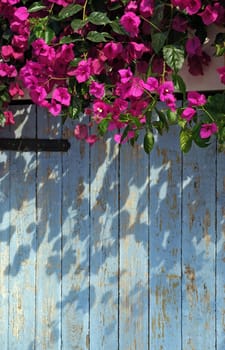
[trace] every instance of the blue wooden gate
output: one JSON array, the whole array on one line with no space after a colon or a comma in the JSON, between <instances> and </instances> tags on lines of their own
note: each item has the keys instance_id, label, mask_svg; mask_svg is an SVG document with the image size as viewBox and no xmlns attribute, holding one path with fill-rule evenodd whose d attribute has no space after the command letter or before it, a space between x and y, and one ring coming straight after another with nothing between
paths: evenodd
<instances>
[{"instance_id":1,"label":"blue wooden gate","mask_svg":"<svg viewBox=\"0 0 225 350\"><path fill-rule=\"evenodd\" d=\"M175 129L158 141L151 155L147 156L139 145L132 148L123 146L120 152L110 141L100 142L91 148L73 139L70 124L62 129L56 125L60 122L56 117L53 127L42 110L28 105L16 107L18 118L23 121L16 127L0 130L1 137L68 138L71 142L71 148L67 153L2 151L0 161L0 350L7 350L182 350L225 350L225 154L217 154L214 142L207 151L193 148L187 156L180 153Z\"/></svg>"}]
</instances>

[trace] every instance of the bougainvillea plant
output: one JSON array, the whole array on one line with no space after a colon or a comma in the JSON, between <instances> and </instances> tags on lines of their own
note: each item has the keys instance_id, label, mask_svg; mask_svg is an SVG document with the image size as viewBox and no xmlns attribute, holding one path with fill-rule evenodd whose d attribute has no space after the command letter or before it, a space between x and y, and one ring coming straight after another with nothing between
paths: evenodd
<instances>
[{"instance_id":1,"label":"bougainvillea plant","mask_svg":"<svg viewBox=\"0 0 225 350\"><path fill-rule=\"evenodd\" d=\"M195 91L187 91L185 83L180 74L181 68L186 60L189 71L198 80L204 73L205 67L209 66L212 58L203 50L208 37L208 30L213 24L217 31L213 45L213 55L222 56L225 52L225 35L221 29L225 24L225 1L183 0L119 0L41 0L36 2L23 0L0 0L0 122L2 126L15 122L10 106L10 101L27 91L32 102L47 109L52 116L76 119L77 123L74 130L74 136L78 139L82 139L92 145L105 134L111 135L117 143L135 143L140 133L144 131L144 149L148 153L153 149L155 132L161 134L174 124L180 126L180 144L182 151L187 152L194 141L200 147L208 146L213 135L217 137L220 147L225 145L225 95L223 91L209 95ZM225 85L225 66L220 66L214 74ZM182 100L182 104L177 104L177 99Z\"/></svg>"}]
</instances>

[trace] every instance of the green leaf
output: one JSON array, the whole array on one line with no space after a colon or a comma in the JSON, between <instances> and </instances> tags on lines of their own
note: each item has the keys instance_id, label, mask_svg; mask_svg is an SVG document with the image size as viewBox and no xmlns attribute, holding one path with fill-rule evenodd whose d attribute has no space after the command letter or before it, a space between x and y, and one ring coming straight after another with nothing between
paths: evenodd
<instances>
[{"instance_id":1,"label":"green leaf","mask_svg":"<svg viewBox=\"0 0 225 350\"><path fill-rule=\"evenodd\" d=\"M189 151L192 145L192 133L190 129L183 129L182 131L181 129L180 136L180 147L183 152L186 153Z\"/></svg>"},{"instance_id":2,"label":"green leaf","mask_svg":"<svg viewBox=\"0 0 225 350\"><path fill-rule=\"evenodd\" d=\"M177 113L170 110L167 110L167 118L170 125L175 125L177 122L177 117L178 119Z\"/></svg>"},{"instance_id":3,"label":"green leaf","mask_svg":"<svg viewBox=\"0 0 225 350\"><path fill-rule=\"evenodd\" d=\"M124 141L127 136L130 129L130 125L127 125L124 130L121 138L121 143Z\"/></svg>"},{"instance_id":4,"label":"green leaf","mask_svg":"<svg viewBox=\"0 0 225 350\"><path fill-rule=\"evenodd\" d=\"M58 15L59 19L65 19L70 17L81 11L84 8L81 5L77 4L73 4L69 5L65 7L60 11Z\"/></svg>"},{"instance_id":5,"label":"green leaf","mask_svg":"<svg viewBox=\"0 0 225 350\"><path fill-rule=\"evenodd\" d=\"M156 108L155 109L156 111L159 117L159 118L163 125L166 129L168 132L169 125L168 127L168 122L164 113Z\"/></svg>"},{"instance_id":6,"label":"green leaf","mask_svg":"<svg viewBox=\"0 0 225 350\"><path fill-rule=\"evenodd\" d=\"M122 7L121 3L116 3L118 2L110 4L109 10L112 11L114 11L120 9Z\"/></svg>"},{"instance_id":7,"label":"green leaf","mask_svg":"<svg viewBox=\"0 0 225 350\"><path fill-rule=\"evenodd\" d=\"M172 77L175 87L175 90L182 93L184 96L186 93L186 85L184 81L181 76L177 74L173 74Z\"/></svg>"},{"instance_id":8,"label":"green leaf","mask_svg":"<svg viewBox=\"0 0 225 350\"><path fill-rule=\"evenodd\" d=\"M3 113L0 112L0 126L3 127L4 127L6 120L6 119Z\"/></svg>"},{"instance_id":9,"label":"green leaf","mask_svg":"<svg viewBox=\"0 0 225 350\"><path fill-rule=\"evenodd\" d=\"M81 60L81 58L79 57L74 58L70 63L69 66L74 67L76 67Z\"/></svg>"},{"instance_id":10,"label":"green leaf","mask_svg":"<svg viewBox=\"0 0 225 350\"><path fill-rule=\"evenodd\" d=\"M76 19L75 19L71 22L71 26L74 31L76 31L82 28L87 22L86 20Z\"/></svg>"},{"instance_id":11,"label":"green leaf","mask_svg":"<svg viewBox=\"0 0 225 350\"><path fill-rule=\"evenodd\" d=\"M73 42L77 40L76 39L69 35L67 36L66 36L60 39L60 44L68 44Z\"/></svg>"},{"instance_id":12,"label":"green leaf","mask_svg":"<svg viewBox=\"0 0 225 350\"><path fill-rule=\"evenodd\" d=\"M177 122L178 124L182 129L185 128L186 124L187 126L187 121L184 119L180 117L180 119L179 117Z\"/></svg>"},{"instance_id":13,"label":"green leaf","mask_svg":"<svg viewBox=\"0 0 225 350\"><path fill-rule=\"evenodd\" d=\"M152 34L151 39L152 37L152 47L156 54L158 54L163 47L165 43L168 36L168 32L163 32L165 33L159 32L161 33L156 33Z\"/></svg>"},{"instance_id":14,"label":"green leaf","mask_svg":"<svg viewBox=\"0 0 225 350\"><path fill-rule=\"evenodd\" d=\"M44 39L47 44L49 44L55 36L55 33L51 28L47 27L42 33L41 37Z\"/></svg>"},{"instance_id":15,"label":"green leaf","mask_svg":"<svg viewBox=\"0 0 225 350\"><path fill-rule=\"evenodd\" d=\"M182 68L184 61L184 49L178 48L172 45L168 45L163 47L163 56L165 61L169 67L173 69L176 73Z\"/></svg>"},{"instance_id":16,"label":"green leaf","mask_svg":"<svg viewBox=\"0 0 225 350\"><path fill-rule=\"evenodd\" d=\"M147 131L144 137L144 142L143 144L145 152L148 154L151 152L154 146L154 137L152 132L151 131Z\"/></svg>"},{"instance_id":17,"label":"green leaf","mask_svg":"<svg viewBox=\"0 0 225 350\"><path fill-rule=\"evenodd\" d=\"M7 90L7 86L5 84L1 84L0 86L0 90L1 92L5 90L6 88Z\"/></svg>"},{"instance_id":18,"label":"green leaf","mask_svg":"<svg viewBox=\"0 0 225 350\"><path fill-rule=\"evenodd\" d=\"M77 119L80 111L77 107L70 106L68 109L68 116L72 119Z\"/></svg>"},{"instance_id":19,"label":"green leaf","mask_svg":"<svg viewBox=\"0 0 225 350\"><path fill-rule=\"evenodd\" d=\"M92 23L92 24L99 25L105 25L111 22L110 20L105 13L101 12L92 12L88 18L88 21Z\"/></svg>"},{"instance_id":20,"label":"green leaf","mask_svg":"<svg viewBox=\"0 0 225 350\"><path fill-rule=\"evenodd\" d=\"M43 5L38 2L34 2L28 9L28 12L31 13L37 12L46 8L47 7Z\"/></svg>"},{"instance_id":21,"label":"green leaf","mask_svg":"<svg viewBox=\"0 0 225 350\"><path fill-rule=\"evenodd\" d=\"M105 118L106 119L102 119L102 120L98 125L98 130L100 135L102 136L106 133L108 128L109 120Z\"/></svg>"},{"instance_id":22,"label":"green leaf","mask_svg":"<svg viewBox=\"0 0 225 350\"><path fill-rule=\"evenodd\" d=\"M87 36L87 39L93 42L106 42L107 40L105 39L105 35L102 33L100 33L96 31L90 31Z\"/></svg>"},{"instance_id":23,"label":"green leaf","mask_svg":"<svg viewBox=\"0 0 225 350\"><path fill-rule=\"evenodd\" d=\"M152 124L154 127L162 137L164 129L164 124L160 121L154 121Z\"/></svg>"},{"instance_id":24,"label":"green leaf","mask_svg":"<svg viewBox=\"0 0 225 350\"><path fill-rule=\"evenodd\" d=\"M9 102L10 101L10 97L7 91L3 91L5 92L1 93L0 98L2 102Z\"/></svg>"},{"instance_id":25,"label":"green leaf","mask_svg":"<svg viewBox=\"0 0 225 350\"><path fill-rule=\"evenodd\" d=\"M208 100L205 106L205 108L208 112L208 113L212 115L214 119L224 119L225 111L225 94L223 93L218 93L214 95L208 97Z\"/></svg>"},{"instance_id":26,"label":"green leaf","mask_svg":"<svg viewBox=\"0 0 225 350\"><path fill-rule=\"evenodd\" d=\"M124 29L122 27L119 22L119 20L114 20L114 21L110 23L110 25L113 31L118 34L123 35L127 34L126 33Z\"/></svg>"}]
</instances>

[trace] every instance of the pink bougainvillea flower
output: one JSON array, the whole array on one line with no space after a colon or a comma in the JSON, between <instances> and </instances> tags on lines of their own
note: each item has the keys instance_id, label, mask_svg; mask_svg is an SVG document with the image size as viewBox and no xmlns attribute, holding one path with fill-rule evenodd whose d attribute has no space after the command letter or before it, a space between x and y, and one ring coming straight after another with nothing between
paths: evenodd
<instances>
[{"instance_id":1,"label":"pink bougainvillea flower","mask_svg":"<svg viewBox=\"0 0 225 350\"><path fill-rule=\"evenodd\" d=\"M38 58L39 62L48 63L49 61L53 61L55 58L55 52L54 48L53 48L46 43L43 39L39 38L32 43L33 53ZM39 59L42 58L41 60Z\"/></svg>"},{"instance_id":2,"label":"pink bougainvillea flower","mask_svg":"<svg viewBox=\"0 0 225 350\"><path fill-rule=\"evenodd\" d=\"M14 35L12 39L12 45L15 49L20 50L26 50L28 46L27 38L23 35Z\"/></svg>"},{"instance_id":3,"label":"pink bougainvillea flower","mask_svg":"<svg viewBox=\"0 0 225 350\"><path fill-rule=\"evenodd\" d=\"M154 0L141 0L139 5L139 9L140 13L143 17L147 18L152 16L154 11Z\"/></svg>"},{"instance_id":4,"label":"pink bougainvillea flower","mask_svg":"<svg viewBox=\"0 0 225 350\"><path fill-rule=\"evenodd\" d=\"M62 106L59 102L58 104L53 98L51 101L52 102L48 104L48 109L50 113L54 116L58 116L61 112L62 108Z\"/></svg>"},{"instance_id":5,"label":"pink bougainvillea flower","mask_svg":"<svg viewBox=\"0 0 225 350\"><path fill-rule=\"evenodd\" d=\"M176 107L176 99L173 93L174 91L174 85L172 81L166 81L159 86L158 90L160 101L165 102L168 107L173 111L175 111Z\"/></svg>"},{"instance_id":6,"label":"pink bougainvillea flower","mask_svg":"<svg viewBox=\"0 0 225 350\"><path fill-rule=\"evenodd\" d=\"M81 83L86 82L89 78L91 74L91 59L87 59L89 60L83 60L79 62L77 67L75 68L70 68L67 73L68 76L75 76L78 82Z\"/></svg>"},{"instance_id":7,"label":"pink bougainvillea flower","mask_svg":"<svg viewBox=\"0 0 225 350\"><path fill-rule=\"evenodd\" d=\"M42 105L43 99L44 101L47 96L47 93L44 87L40 86L36 86L31 89L29 93L30 93L30 96L33 102L39 105Z\"/></svg>"},{"instance_id":8,"label":"pink bougainvillea flower","mask_svg":"<svg viewBox=\"0 0 225 350\"><path fill-rule=\"evenodd\" d=\"M170 95L173 94L174 90L174 85L172 81L167 81L163 83L158 87L158 91L160 98L160 99L163 103L169 94Z\"/></svg>"},{"instance_id":9,"label":"pink bougainvillea flower","mask_svg":"<svg viewBox=\"0 0 225 350\"><path fill-rule=\"evenodd\" d=\"M126 111L128 107L128 102L125 100L121 98L116 98L113 103L111 113L112 111L112 118L114 119L118 119L121 113Z\"/></svg>"},{"instance_id":10,"label":"pink bougainvillea flower","mask_svg":"<svg viewBox=\"0 0 225 350\"><path fill-rule=\"evenodd\" d=\"M75 126L74 131L74 136L79 140L86 139L88 136L88 129L87 125L83 124L79 124Z\"/></svg>"},{"instance_id":11,"label":"pink bougainvillea flower","mask_svg":"<svg viewBox=\"0 0 225 350\"><path fill-rule=\"evenodd\" d=\"M14 51L11 45L3 45L1 48L1 55L2 57L5 61L10 59L13 55L13 51Z\"/></svg>"},{"instance_id":12,"label":"pink bougainvillea flower","mask_svg":"<svg viewBox=\"0 0 225 350\"><path fill-rule=\"evenodd\" d=\"M178 9L183 10L187 7L188 3L189 0L171 0L171 4L175 7L180 8Z\"/></svg>"},{"instance_id":13,"label":"pink bougainvillea flower","mask_svg":"<svg viewBox=\"0 0 225 350\"><path fill-rule=\"evenodd\" d=\"M182 118L188 121L188 122L192 120L193 117L196 113L195 109L191 108L192 107L188 107L184 109L181 115Z\"/></svg>"},{"instance_id":14,"label":"pink bougainvillea flower","mask_svg":"<svg viewBox=\"0 0 225 350\"><path fill-rule=\"evenodd\" d=\"M93 112L94 116L93 119L94 119L96 123L98 123L104 118L108 115L111 109L109 105L103 101L102 100L98 100L93 103Z\"/></svg>"},{"instance_id":15,"label":"pink bougainvillea flower","mask_svg":"<svg viewBox=\"0 0 225 350\"><path fill-rule=\"evenodd\" d=\"M133 0L135 1L132 0L130 1L129 1L125 9L125 12L130 12L128 11L136 12L138 8L138 6L137 1Z\"/></svg>"},{"instance_id":16,"label":"pink bougainvillea flower","mask_svg":"<svg viewBox=\"0 0 225 350\"><path fill-rule=\"evenodd\" d=\"M73 49L74 48L74 44L72 43L68 44L64 44L60 46L56 53L56 59L59 59L67 63L71 62L74 58L75 57Z\"/></svg>"},{"instance_id":17,"label":"pink bougainvillea flower","mask_svg":"<svg viewBox=\"0 0 225 350\"><path fill-rule=\"evenodd\" d=\"M148 77L148 78L145 84L144 83L144 88L149 91L152 92L157 91L157 90L159 86L158 80L156 78L152 77Z\"/></svg>"},{"instance_id":18,"label":"pink bougainvillea flower","mask_svg":"<svg viewBox=\"0 0 225 350\"><path fill-rule=\"evenodd\" d=\"M220 25L222 25L223 27L225 16L225 9L219 2L215 2L213 6L214 6L214 10L217 11L218 16L217 17L216 22L215 20L215 24Z\"/></svg>"},{"instance_id":19,"label":"pink bougainvillea flower","mask_svg":"<svg viewBox=\"0 0 225 350\"><path fill-rule=\"evenodd\" d=\"M187 99L189 103L189 107L197 106L201 106L205 104L206 102L206 98L204 94L201 94L195 91L190 91L192 92L188 92L187 97Z\"/></svg>"},{"instance_id":20,"label":"pink bougainvillea flower","mask_svg":"<svg viewBox=\"0 0 225 350\"><path fill-rule=\"evenodd\" d=\"M116 59L115 58L122 53L123 49L123 47L121 43L110 42L104 45L103 52L106 58L110 60Z\"/></svg>"},{"instance_id":21,"label":"pink bougainvillea flower","mask_svg":"<svg viewBox=\"0 0 225 350\"><path fill-rule=\"evenodd\" d=\"M128 12L127 12L121 17L120 22L120 23L122 26L131 37L137 37L139 32L139 28L141 21L139 17L134 13L130 11Z\"/></svg>"},{"instance_id":22,"label":"pink bougainvillea flower","mask_svg":"<svg viewBox=\"0 0 225 350\"><path fill-rule=\"evenodd\" d=\"M202 48L200 40L197 36L192 37L194 38L187 39L186 44L186 50L189 56L197 55L201 55L202 51Z\"/></svg>"},{"instance_id":23,"label":"pink bougainvillea flower","mask_svg":"<svg viewBox=\"0 0 225 350\"><path fill-rule=\"evenodd\" d=\"M178 32L184 32L182 33L186 32L188 25L188 21L183 17L179 15L176 15L173 19L172 26L173 30L174 30Z\"/></svg>"},{"instance_id":24,"label":"pink bougainvillea flower","mask_svg":"<svg viewBox=\"0 0 225 350\"><path fill-rule=\"evenodd\" d=\"M212 135L216 133L217 133L218 129L217 125L214 123L205 123L207 124L202 124L201 126L200 133L200 137L203 139L209 138Z\"/></svg>"},{"instance_id":25,"label":"pink bougainvillea flower","mask_svg":"<svg viewBox=\"0 0 225 350\"><path fill-rule=\"evenodd\" d=\"M129 90L127 92L127 97L130 98L139 98L143 95L144 91L144 82L141 78L137 77L133 77L131 80Z\"/></svg>"},{"instance_id":26,"label":"pink bougainvillea flower","mask_svg":"<svg viewBox=\"0 0 225 350\"><path fill-rule=\"evenodd\" d=\"M191 74L195 76L204 74L203 69L203 65L204 65L208 66L211 60L209 55L204 52L202 52L201 55L198 55L188 56L188 63L190 75Z\"/></svg>"},{"instance_id":27,"label":"pink bougainvillea flower","mask_svg":"<svg viewBox=\"0 0 225 350\"><path fill-rule=\"evenodd\" d=\"M103 98L103 97L105 93L105 88L103 83L99 83L94 81L90 84L89 91L89 93L95 97L99 99Z\"/></svg>"},{"instance_id":28,"label":"pink bougainvillea flower","mask_svg":"<svg viewBox=\"0 0 225 350\"><path fill-rule=\"evenodd\" d=\"M21 7L17 8L16 8L13 14L14 19L15 19L22 22L26 21L28 19L29 15L28 9L24 6Z\"/></svg>"},{"instance_id":29,"label":"pink bougainvillea flower","mask_svg":"<svg viewBox=\"0 0 225 350\"><path fill-rule=\"evenodd\" d=\"M219 72L220 79L223 84L225 84L225 66L221 67L220 66L217 70L218 74Z\"/></svg>"},{"instance_id":30,"label":"pink bougainvillea flower","mask_svg":"<svg viewBox=\"0 0 225 350\"><path fill-rule=\"evenodd\" d=\"M70 104L71 96L66 87L58 87L53 91L52 95L52 99L56 100L56 101L61 103L62 105L69 106Z\"/></svg>"},{"instance_id":31,"label":"pink bougainvillea flower","mask_svg":"<svg viewBox=\"0 0 225 350\"><path fill-rule=\"evenodd\" d=\"M127 63L131 63L133 60L140 59L143 55L145 53L150 51L150 48L148 47L143 43L137 43L132 41L130 42L129 42L125 48L125 49L122 54L122 56Z\"/></svg>"},{"instance_id":32,"label":"pink bougainvillea flower","mask_svg":"<svg viewBox=\"0 0 225 350\"><path fill-rule=\"evenodd\" d=\"M100 59L96 58L97 59L92 59L91 64L91 74L97 75L101 74L104 69L104 61L103 63Z\"/></svg>"},{"instance_id":33,"label":"pink bougainvillea flower","mask_svg":"<svg viewBox=\"0 0 225 350\"><path fill-rule=\"evenodd\" d=\"M129 66L127 69L120 69L118 72L120 76L120 82L124 84L128 83L133 76L133 74Z\"/></svg>"},{"instance_id":34,"label":"pink bougainvillea flower","mask_svg":"<svg viewBox=\"0 0 225 350\"><path fill-rule=\"evenodd\" d=\"M135 100L131 102L129 108L129 114L130 112L133 116L140 117L142 118L143 116L144 111L148 105L148 102L143 100Z\"/></svg>"},{"instance_id":35,"label":"pink bougainvillea flower","mask_svg":"<svg viewBox=\"0 0 225 350\"><path fill-rule=\"evenodd\" d=\"M132 130L130 130L125 138L123 140L122 134L115 134L114 137L114 141L119 144L124 144L131 139L134 138L135 134L136 133Z\"/></svg>"},{"instance_id":36,"label":"pink bougainvillea flower","mask_svg":"<svg viewBox=\"0 0 225 350\"><path fill-rule=\"evenodd\" d=\"M201 8L201 0L191 0L187 1L187 6L185 7L186 11L189 15L193 15L197 13Z\"/></svg>"},{"instance_id":37,"label":"pink bougainvillea flower","mask_svg":"<svg viewBox=\"0 0 225 350\"><path fill-rule=\"evenodd\" d=\"M202 20L205 25L209 25L215 22L216 22L217 19L219 14L218 14L217 10L218 9L211 5L207 5L204 10L203 12L199 13L199 16L201 16Z\"/></svg>"},{"instance_id":38,"label":"pink bougainvillea flower","mask_svg":"<svg viewBox=\"0 0 225 350\"><path fill-rule=\"evenodd\" d=\"M17 76L17 72L16 68L12 65L8 65L7 63L1 62L0 63L0 77L7 77L12 78Z\"/></svg>"},{"instance_id":39,"label":"pink bougainvillea flower","mask_svg":"<svg viewBox=\"0 0 225 350\"><path fill-rule=\"evenodd\" d=\"M11 124L15 124L14 116L12 112L13 111L7 110L3 112L5 119L5 124L7 125Z\"/></svg>"},{"instance_id":40,"label":"pink bougainvillea flower","mask_svg":"<svg viewBox=\"0 0 225 350\"><path fill-rule=\"evenodd\" d=\"M9 92L10 96L14 97L15 96L22 96L20 97L24 96L24 91L22 90L17 82L11 82L9 88Z\"/></svg>"},{"instance_id":41,"label":"pink bougainvillea flower","mask_svg":"<svg viewBox=\"0 0 225 350\"><path fill-rule=\"evenodd\" d=\"M93 134L90 135L85 139L87 143L91 146L97 142L99 138L98 137L97 135Z\"/></svg>"}]
</instances>

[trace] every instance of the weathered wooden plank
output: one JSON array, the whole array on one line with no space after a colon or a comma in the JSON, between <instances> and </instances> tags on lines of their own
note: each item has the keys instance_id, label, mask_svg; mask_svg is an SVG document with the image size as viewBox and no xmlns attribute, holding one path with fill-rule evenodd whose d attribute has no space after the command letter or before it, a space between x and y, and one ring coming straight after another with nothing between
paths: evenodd
<instances>
[{"instance_id":1,"label":"weathered wooden plank","mask_svg":"<svg viewBox=\"0 0 225 350\"><path fill-rule=\"evenodd\" d=\"M103 141L95 145L91 148L91 152L90 205L91 224L90 231L90 350L117 349L118 341L118 238L118 163L117 152L114 144L109 141L105 142Z\"/></svg>"},{"instance_id":2,"label":"weathered wooden plank","mask_svg":"<svg viewBox=\"0 0 225 350\"><path fill-rule=\"evenodd\" d=\"M62 244L63 248L62 271L62 349L79 350L89 349L89 242L89 228L90 224L89 215L89 147L86 143L78 142L73 135L74 122L67 122L63 131L64 138L69 139L71 146L70 150L63 157L63 180L62 187L63 191L62 210L62 225L63 239Z\"/></svg>"},{"instance_id":3,"label":"weathered wooden plank","mask_svg":"<svg viewBox=\"0 0 225 350\"><path fill-rule=\"evenodd\" d=\"M26 154L18 152L11 152L10 157L9 177L10 179L10 227L9 225L10 235L8 243L10 245L9 260L9 264L4 274L9 277L9 330L8 349L32 349L35 330L35 314L30 310L34 310L35 300L35 265L36 261L35 254L36 217L34 212L36 190L35 181L36 169L36 157L34 153L27 152ZM15 127L15 136L31 137L35 135L35 125L36 121L35 108L28 106L21 106L16 108L18 119L18 126Z\"/></svg>"},{"instance_id":4,"label":"weathered wooden plank","mask_svg":"<svg viewBox=\"0 0 225 350\"><path fill-rule=\"evenodd\" d=\"M206 150L193 147L189 154L184 155L183 168L183 191L182 248L183 288L182 302L183 350L198 349L203 349L208 350L215 349L216 340L215 339L215 207L216 185L216 163L215 142Z\"/></svg>"},{"instance_id":5,"label":"weathered wooden plank","mask_svg":"<svg viewBox=\"0 0 225 350\"><path fill-rule=\"evenodd\" d=\"M150 159L150 261L150 327L149 331L150 335L150 349L181 349L181 154L179 150L177 128L172 128L169 133L158 138L155 148L151 154Z\"/></svg>"},{"instance_id":6,"label":"weathered wooden plank","mask_svg":"<svg viewBox=\"0 0 225 350\"><path fill-rule=\"evenodd\" d=\"M3 350L8 349L8 341L9 319L9 292L8 288L9 278L7 271L8 271L9 261L10 233L10 172L11 156L11 152L5 152L1 151L0 154L0 221L0 343ZM1 129L1 137L14 137L13 127L9 126Z\"/></svg>"},{"instance_id":7,"label":"weathered wooden plank","mask_svg":"<svg viewBox=\"0 0 225 350\"><path fill-rule=\"evenodd\" d=\"M120 160L120 287L119 310L119 348L130 350L148 349L148 308L149 304L148 291L148 263L149 241L149 220L148 211L149 189L149 158L144 152L141 146L137 145L132 149L128 144L121 147Z\"/></svg>"},{"instance_id":8,"label":"weathered wooden plank","mask_svg":"<svg viewBox=\"0 0 225 350\"><path fill-rule=\"evenodd\" d=\"M9 172L10 168L10 152L0 152L0 208L0 273L0 342L2 350L8 350L8 326L9 322L8 315L9 308L8 299L8 274L6 274L7 269L9 264L9 253L10 231L10 176Z\"/></svg>"},{"instance_id":9,"label":"weathered wooden plank","mask_svg":"<svg viewBox=\"0 0 225 350\"><path fill-rule=\"evenodd\" d=\"M217 346L217 350L224 350L225 346L225 164L224 159L225 153L220 153L217 157L217 221L217 242L216 251L217 255L216 266L216 322L216 333L217 337L216 340Z\"/></svg>"},{"instance_id":10,"label":"weathered wooden plank","mask_svg":"<svg viewBox=\"0 0 225 350\"><path fill-rule=\"evenodd\" d=\"M37 219L38 223L37 232L37 256L36 279L36 340L35 345L37 349L43 350L60 349L61 345L61 243L61 209L62 199L61 195L62 157L61 153L41 152L37 154ZM38 107L37 120L37 125L38 137L42 137L57 138L61 137L60 119L47 116L46 112Z\"/></svg>"}]
</instances>

